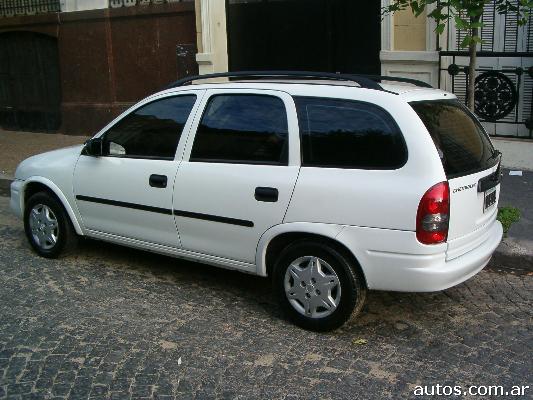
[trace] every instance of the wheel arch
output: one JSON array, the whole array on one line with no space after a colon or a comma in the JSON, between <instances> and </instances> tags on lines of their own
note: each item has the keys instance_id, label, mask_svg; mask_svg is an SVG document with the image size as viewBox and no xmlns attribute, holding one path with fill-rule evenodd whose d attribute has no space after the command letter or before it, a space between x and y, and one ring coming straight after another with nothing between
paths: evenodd
<instances>
[{"instance_id":1,"label":"wheel arch","mask_svg":"<svg viewBox=\"0 0 533 400\"><path fill-rule=\"evenodd\" d=\"M271 276L271 272L279 252L289 244L299 240L308 239L327 243L352 261L353 265L358 269L366 284L366 280L364 271L358 260L357 254L350 250L346 244L338 240L338 237L344 228L342 225L325 224L315 223L288 223L274 226L264 233L261 238L257 247L256 258L257 274L261 276Z\"/></svg>"},{"instance_id":2,"label":"wheel arch","mask_svg":"<svg viewBox=\"0 0 533 400\"><path fill-rule=\"evenodd\" d=\"M59 187L50 180L46 178L37 176L34 176L27 179L24 184L20 198L21 204L21 209L24 214L26 204L29 197L38 192L43 191L50 193L59 201L67 213L75 230L78 235L84 235L75 213L66 197Z\"/></svg>"}]
</instances>

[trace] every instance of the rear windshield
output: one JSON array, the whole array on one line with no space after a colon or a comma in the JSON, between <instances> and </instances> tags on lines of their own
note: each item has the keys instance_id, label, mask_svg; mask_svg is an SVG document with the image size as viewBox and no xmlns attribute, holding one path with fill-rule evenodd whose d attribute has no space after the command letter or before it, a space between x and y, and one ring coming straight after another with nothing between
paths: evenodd
<instances>
[{"instance_id":1,"label":"rear windshield","mask_svg":"<svg viewBox=\"0 0 533 400\"><path fill-rule=\"evenodd\" d=\"M451 178L466 175L490 168L499 160L487 135L478 121L460 101L422 101L410 103L428 130L439 153L447 177Z\"/></svg>"}]
</instances>

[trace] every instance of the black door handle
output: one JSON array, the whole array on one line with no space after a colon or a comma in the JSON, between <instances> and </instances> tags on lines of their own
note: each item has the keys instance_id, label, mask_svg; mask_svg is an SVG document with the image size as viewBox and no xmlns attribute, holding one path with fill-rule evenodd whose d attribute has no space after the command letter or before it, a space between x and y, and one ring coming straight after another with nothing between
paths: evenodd
<instances>
[{"instance_id":1,"label":"black door handle","mask_svg":"<svg viewBox=\"0 0 533 400\"><path fill-rule=\"evenodd\" d=\"M152 174L149 178L149 184L151 187L160 188L166 188L167 184L167 176L163 175Z\"/></svg>"},{"instance_id":2,"label":"black door handle","mask_svg":"<svg viewBox=\"0 0 533 400\"><path fill-rule=\"evenodd\" d=\"M255 190L255 198L257 201L270 202L277 202L279 194L278 189L269 187L257 187Z\"/></svg>"}]
</instances>

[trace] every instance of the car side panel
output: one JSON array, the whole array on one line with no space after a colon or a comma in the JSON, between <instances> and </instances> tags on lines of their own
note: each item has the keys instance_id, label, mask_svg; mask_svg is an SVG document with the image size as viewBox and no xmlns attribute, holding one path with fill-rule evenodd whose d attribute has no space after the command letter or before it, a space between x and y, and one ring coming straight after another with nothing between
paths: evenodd
<instances>
[{"instance_id":1,"label":"car side panel","mask_svg":"<svg viewBox=\"0 0 533 400\"><path fill-rule=\"evenodd\" d=\"M296 114L293 99L284 92L263 90L222 90L214 89L205 94L203 108L209 100L209 96L223 94L256 94L267 95L279 98L284 102L287 114L289 135L289 158L287 166L277 165L201 162L188 161L194 144L195 132L202 118L199 111L188 139L183 161L176 177L173 206L183 249L194 252L235 260L239 262L254 263L257 243L263 233L272 226L281 223L287 209L299 171L299 143ZM259 187L276 188L280 197L274 202L257 201L254 190ZM237 220L241 223L221 223L216 217ZM198 218L198 215L210 216L210 218Z\"/></svg>"},{"instance_id":2,"label":"car side panel","mask_svg":"<svg viewBox=\"0 0 533 400\"><path fill-rule=\"evenodd\" d=\"M297 233L318 235L324 237L334 240L343 229L342 225L300 222L295 223L285 223L276 225L265 231L258 242L255 261L257 268L257 275L266 277L268 274L266 262L266 254L270 243L277 237L283 234L290 233Z\"/></svg>"},{"instance_id":3,"label":"car side panel","mask_svg":"<svg viewBox=\"0 0 533 400\"><path fill-rule=\"evenodd\" d=\"M48 179L40 176L34 176L24 181L24 188L26 188L29 184L34 183L39 183L44 185L50 190L57 196L64 207L68 215L72 222L74 228L77 234L83 235L83 232L81 228L79 216L77 214L77 210L74 203L72 203L68 200L66 195L62 191L55 183ZM21 207L20 209L22 218L24 214L24 191L22 191L22 195L20 198Z\"/></svg>"},{"instance_id":4,"label":"car side panel","mask_svg":"<svg viewBox=\"0 0 533 400\"><path fill-rule=\"evenodd\" d=\"M395 170L382 170L312 167L302 167L298 179L293 196L284 221L285 223L306 221L398 230L412 231L416 230L416 214L419 202L425 192L436 183L446 180L436 149L422 122L418 119L413 109L404 101L388 98L386 102L378 96L374 103L389 112L398 125L403 134L407 149L408 159L404 166ZM366 98L360 98L355 91L352 99L362 101Z\"/></svg>"},{"instance_id":5,"label":"car side panel","mask_svg":"<svg viewBox=\"0 0 533 400\"><path fill-rule=\"evenodd\" d=\"M83 234L83 230L80 222L80 215L77 209L74 198L72 180L73 182L73 172L83 146L74 146L41 154L24 160L18 167L15 174L15 179L24 181L22 189L19 194L22 202L20 210L24 210L24 194L26 189L31 182L39 182L46 186L56 194L62 202L72 221L75 229L78 234Z\"/></svg>"},{"instance_id":6,"label":"car side panel","mask_svg":"<svg viewBox=\"0 0 533 400\"><path fill-rule=\"evenodd\" d=\"M256 262L258 267L258 275L267 276L265 261L266 251L270 242L281 234L295 232L319 235L337 241L348 248L360 263L365 275L374 276L379 268L373 260L379 254L387 255L420 257L420 260L437 257L444 260L447 247L446 243L430 246L419 243L414 232L374 228L347 226L343 225L299 222L300 223L287 223L274 226L263 235L258 245ZM384 266L390 269L390 264ZM411 267L417 267L416 263Z\"/></svg>"},{"instance_id":7,"label":"car side panel","mask_svg":"<svg viewBox=\"0 0 533 400\"><path fill-rule=\"evenodd\" d=\"M481 243L477 248L452 260L446 260L446 243L429 246L417 242L415 232L398 231L390 230L353 227L347 227L337 236L337 240L351 249L359 261L364 272L368 288L374 290L385 290L411 292L430 292L443 290L456 285L470 278L477 273L488 263L502 236L502 226L497 220L492 226L485 242Z\"/></svg>"},{"instance_id":8,"label":"car side panel","mask_svg":"<svg viewBox=\"0 0 533 400\"><path fill-rule=\"evenodd\" d=\"M78 161L74 175L74 190L77 197L76 203L81 215L84 227L91 230L174 247L180 246L178 233L172 215L172 204L173 188L171 184L164 188L157 188L149 186L149 178L152 173L166 176L169 182L173 182L179 166L178 161L137 159L114 157L94 157L82 155ZM110 204L101 202L102 200L123 203L131 203L141 207L149 207L160 211ZM97 199L88 201L84 198Z\"/></svg>"},{"instance_id":9,"label":"car side panel","mask_svg":"<svg viewBox=\"0 0 533 400\"><path fill-rule=\"evenodd\" d=\"M98 157L81 155L74 171L74 191L76 195L76 203L81 215L84 227L92 232L100 232L140 241L145 241L168 247L180 247L179 236L172 213L173 185L190 126L205 91L189 90L178 94L195 94L196 100L183 127L183 131L176 149L174 160L158 159L147 157L126 157L105 155ZM176 93L148 97L128 110L128 114L121 114L123 118L149 102L175 97ZM162 187L151 185L150 180L152 175L166 176L167 184ZM108 131L99 133L100 137ZM116 124L120 120L113 120Z\"/></svg>"},{"instance_id":10,"label":"car side panel","mask_svg":"<svg viewBox=\"0 0 533 400\"><path fill-rule=\"evenodd\" d=\"M258 245L256 262L258 275L267 276L266 253L269 243L279 235L289 232L311 233L334 240L348 249L358 261L369 289L414 292L428 292L444 290L468 279L480 271L488 262L494 250L499 244L502 234L501 224L496 221L490 228L486 240L473 250L452 260L446 260L447 243L429 246L417 242L415 232L407 231L314 223L291 223L278 225L265 232Z\"/></svg>"}]
</instances>

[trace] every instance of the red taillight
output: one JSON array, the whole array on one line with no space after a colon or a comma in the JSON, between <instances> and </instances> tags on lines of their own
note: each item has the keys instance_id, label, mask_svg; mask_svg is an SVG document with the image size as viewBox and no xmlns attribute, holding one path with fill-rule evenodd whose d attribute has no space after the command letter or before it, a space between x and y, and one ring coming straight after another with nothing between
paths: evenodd
<instances>
[{"instance_id":1,"label":"red taillight","mask_svg":"<svg viewBox=\"0 0 533 400\"><path fill-rule=\"evenodd\" d=\"M417 213L416 222L416 235L419 242L426 244L438 244L446 241L448 233L449 213L450 200L449 197L449 187L448 182L441 182L429 188L420 201Z\"/></svg>"}]
</instances>

